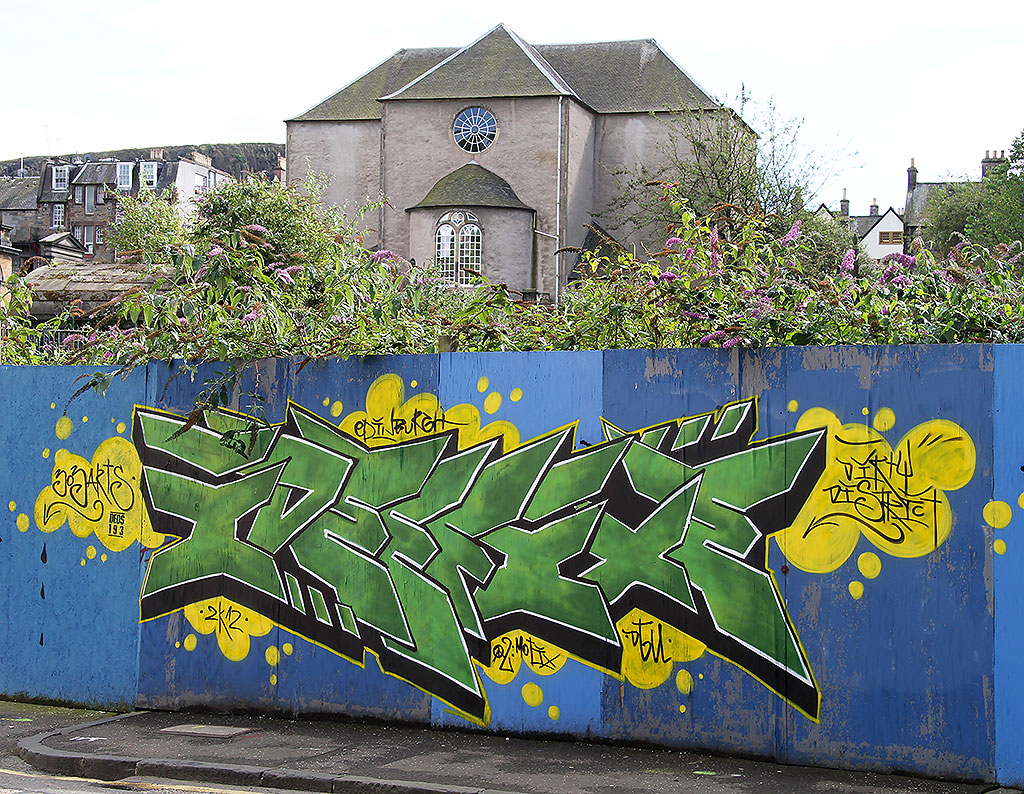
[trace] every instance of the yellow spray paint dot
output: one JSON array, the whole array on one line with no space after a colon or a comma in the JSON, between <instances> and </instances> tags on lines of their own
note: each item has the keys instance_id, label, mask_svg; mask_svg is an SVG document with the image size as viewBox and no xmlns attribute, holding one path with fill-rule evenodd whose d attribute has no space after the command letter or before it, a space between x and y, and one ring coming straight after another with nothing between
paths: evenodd
<instances>
[{"instance_id":1,"label":"yellow spray paint dot","mask_svg":"<svg viewBox=\"0 0 1024 794\"><path fill-rule=\"evenodd\" d=\"M510 400L513 402L517 402L523 398L523 392L521 388L514 388L510 394Z\"/></svg>"},{"instance_id":2,"label":"yellow spray paint dot","mask_svg":"<svg viewBox=\"0 0 1024 794\"><path fill-rule=\"evenodd\" d=\"M699 679L703 679L704 677L704 675L703 674L699 674L698 677Z\"/></svg>"},{"instance_id":3,"label":"yellow spray paint dot","mask_svg":"<svg viewBox=\"0 0 1024 794\"><path fill-rule=\"evenodd\" d=\"M329 397L325 397L323 400L322 404L325 408L329 406L331 401Z\"/></svg>"},{"instance_id":4,"label":"yellow spray paint dot","mask_svg":"<svg viewBox=\"0 0 1024 794\"><path fill-rule=\"evenodd\" d=\"M115 417L111 417L111 422L113 425L116 421L116 419Z\"/></svg>"},{"instance_id":5,"label":"yellow spray paint dot","mask_svg":"<svg viewBox=\"0 0 1024 794\"><path fill-rule=\"evenodd\" d=\"M90 544L86 550L86 557L90 560L95 559L97 552L96 548Z\"/></svg>"},{"instance_id":6,"label":"yellow spray paint dot","mask_svg":"<svg viewBox=\"0 0 1024 794\"><path fill-rule=\"evenodd\" d=\"M84 416L83 415L82 420L83 423L88 422L89 418L88 416Z\"/></svg>"},{"instance_id":7,"label":"yellow spray paint dot","mask_svg":"<svg viewBox=\"0 0 1024 794\"><path fill-rule=\"evenodd\" d=\"M190 652L194 650L197 646L197 639L194 634L190 633L186 637L184 641L184 646L185 650Z\"/></svg>"},{"instance_id":8,"label":"yellow spray paint dot","mask_svg":"<svg viewBox=\"0 0 1024 794\"><path fill-rule=\"evenodd\" d=\"M478 380L477 387L478 392L482 393L486 391L489 385L489 380L485 375Z\"/></svg>"},{"instance_id":9,"label":"yellow spray paint dot","mask_svg":"<svg viewBox=\"0 0 1024 794\"><path fill-rule=\"evenodd\" d=\"M997 529L1001 529L1005 527L1009 524L1012 517L1012 511L1010 507L1006 502L994 500L987 503L983 510L983 517L986 523L990 526Z\"/></svg>"},{"instance_id":10,"label":"yellow spray paint dot","mask_svg":"<svg viewBox=\"0 0 1024 794\"><path fill-rule=\"evenodd\" d=\"M522 687L522 696L527 705L534 707L540 706L543 701L543 693L541 688L536 684L531 682L526 684Z\"/></svg>"},{"instance_id":11,"label":"yellow spray paint dot","mask_svg":"<svg viewBox=\"0 0 1024 794\"><path fill-rule=\"evenodd\" d=\"M180 648L181 647L181 643L180 642L176 642L175 645L176 648Z\"/></svg>"},{"instance_id":12,"label":"yellow spray paint dot","mask_svg":"<svg viewBox=\"0 0 1024 794\"><path fill-rule=\"evenodd\" d=\"M867 407L863 407L861 413L862 411L862 415L867 416L870 414L870 409Z\"/></svg>"},{"instance_id":13,"label":"yellow spray paint dot","mask_svg":"<svg viewBox=\"0 0 1024 794\"><path fill-rule=\"evenodd\" d=\"M501 394L497 392L492 392L485 398L484 407L485 411L489 414L493 414L500 408L502 400Z\"/></svg>"},{"instance_id":14,"label":"yellow spray paint dot","mask_svg":"<svg viewBox=\"0 0 1024 794\"><path fill-rule=\"evenodd\" d=\"M340 416L343 410L343 405L341 401L334 401L331 406L330 412L332 416L336 417Z\"/></svg>"},{"instance_id":15,"label":"yellow spray paint dot","mask_svg":"<svg viewBox=\"0 0 1024 794\"><path fill-rule=\"evenodd\" d=\"M269 679L272 686L276 686L277 682L277 676L276 674L272 674Z\"/></svg>"},{"instance_id":16,"label":"yellow spray paint dot","mask_svg":"<svg viewBox=\"0 0 1024 794\"><path fill-rule=\"evenodd\" d=\"M86 565L86 561L83 557L80 561L80 566L84 567Z\"/></svg>"},{"instance_id":17,"label":"yellow spray paint dot","mask_svg":"<svg viewBox=\"0 0 1024 794\"><path fill-rule=\"evenodd\" d=\"M50 452L49 448L44 448L44 449L42 453L42 457L45 459L49 458Z\"/></svg>"},{"instance_id":18,"label":"yellow spray paint dot","mask_svg":"<svg viewBox=\"0 0 1024 794\"><path fill-rule=\"evenodd\" d=\"M14 502L13 500L9 502L9 509L12 513L13 512L15 511L17 506L15 500Z\"/></svg>"},{"instance_id":19,"label":"yellow spray paint dot","mask_svg":"<svg viewBox=\"0 0 1024 794\"><path fill-rule=\"evenodd\" d=\"M418 381L413 379L410 383L411 388L417 388L418 386Z\"/></svg>"},{"instance_id":20,"label":"yellow spray paint dot","mask_svg":"<svg viewBox=\"0 0 1024 794\"><path fill-rule=\"evenodd\" d=\"M108 558L106 554L105 553L100 556L101 562L106 562Z\"/></svg>"},{"instance_id":21,"label":"yellow spray paint dot","mask_svg":"<svg viewBox=\"0 0 1024 794\"><path fill-rule=\"evenodd\" d=\"M280 661L280 653L276 646L271 645L266 649L265 656L267 663L271 666L277 666Z\"/></svg>"},{"instance_id":22,"label":"yellow spray paint dot","mask_svg":"<svg viewBox=\"0 0 1024 794\"><path fill-rule=\"evenodd\" d=\"M282 650L285 655L292 655L294 649L291 643L284 643L282 646Z\"/></svg>"},{"instance_id":23,"label":"yellow spray paint dot","mask_svg":"<svg viewBox=\"0 0 1024 794\"><path fill-rule=\"evenodd\" d=\"M693 688L693 680L691 674L685 670L678 670L675 681L677 689L684 694L689 694Z\"/></svg>"},{"instance_id":24,"label":"yellow spray paint dot","mask_svg":"<svg viewBox=\"0 0 1024 794\"><path fill-rule=\"evenodd\" d=\"M862 582L854 580L850 583L848 588L851 596L856 600L858 600L864 595L864 586Z\"/></svg>"},{"instance_id":25,"label":"yellow spray paint dot","mask_svg":"<svg viewBox=\"0 0 1024 794\"><path fill-rule=\"evenodd\" d=\"M687 709L686 708L685 704L680 704L679 709L680 713L685 713Z\"/></svg>"},{"instance_id":26,"label":"yellow spray paint dot","mask_svg":"<svg viewBox=\"0 0 1024 794\"><path fill-rule=\"evenodd\" d=\"M29 529L30 523L29 517L24 513L22 513L17 516L16 521L16 526L20 532L25 532Z\"/></svg>"},{"instance_id":27,"label":"yellow spray paint dot","mask_svg":"<svg viewBox=\"0 0 1024 794\"><path fill-rule=\"evenodd\" d=\"M998 554L1001 555L1005 554L1007 548L1005 543L1002 539L998 539L994 542L993 547L994 551Z\"/></svg>"},{"instance_id":28,"label":"yellow spray paint dot","mask_svg":"<svg viewBox=\"0 0 1024 794\"><path fill-rule=\"evenodd\" d=\"M799 405L797 400L790 400L787 404L787 409L789 412L794 413L799 409Z\"/></svg>"},{"instance_id":29,"label":"yellow spray paint dot","mask_svg":"<svg viewBox=\"0 0 1024 794\"><path fill-rule=\"evenodd\" d=\"M71 434L73 426L72 420L66 416L62 416L56 421L55 432L57 437L62 440L67 439Z\"/></svg>"},{"instance_id":30,"label":"yellow spray paint dot","mask_svg":"<svg viewBox=\"0 0 1024 794\"><path fill-rule=\"evenodd\" d=\"M858 568L862 575L869 579L874 579L879 575L882 567L880 559L877 555L871 552L864 552L858 558Z\"/></svg>"},{"instance_id":31,"label":"yellow spray paint dot","mask_svg":"<svg viewBox=\"0 0 1024 794\"><path fill-rule=\"evenodd\" d=\"M557 721L560 717L560 708L557 706L550 706L548 709L548 715L550 719Z\"/></svg>"},{"instance_id":32,"label":"yellow spray paint dot","mask_svg":"<svg viewBox=\"0 0 1024 794\"><path fill-rule=\"evenodd\" d=\"M876 430L883 432L890 430L895 426L896 420L895 414L890 408L884 407L876 413L873 421L873 425Z\"/></svg>"},{"instance_id":33,"label":"yellow spray paint dot","mask_svg":"<svg viewBox=\"0 0 1024 794\"><path fill-rule=\"evenodd\" d=\"M51 409L55 409L56 405L54 402L51 402Z\"/></svg>"},{"instance_id":34,"label":"yellow spray paint dot","mask_svg":"<svg viewBox=\"0 0 1024 794\"><path fill-rule=\"evenodd\" d=\"M126 426L124 422L120 422L119 424L118 422L116 429L119 434L124 433L126 429Z\"/></svg>"}]
</instances>

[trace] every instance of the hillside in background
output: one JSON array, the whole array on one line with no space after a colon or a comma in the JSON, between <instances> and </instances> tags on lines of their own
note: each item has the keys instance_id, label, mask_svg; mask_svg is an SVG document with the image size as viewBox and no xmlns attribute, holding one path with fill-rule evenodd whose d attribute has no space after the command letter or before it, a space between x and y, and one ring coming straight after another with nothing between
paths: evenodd
<instances>
[{"instance_id":1,"label":"hillside in background","mask_svg":"<svg viewBox=\"0 0 1024 794\"><path fill-rule=\"evenodd\" d=\"M131 160L148 158L152 149L162 149L165 160L175 159L180 155L187 156L195 150L212 158L213 166L238 178L244 173L264 173L271 177L278 162L277 157L285 154L285 145L274 143L237 143L233 144L209 144L151 147L68 154L60 155L69 160L77 159L95 161L104 158L114 158L120 160ZM15 177L21 164L20 159L0 161L0 177ZM24 157L24 165L29 175L38 175L47 156Z\"/></svg>"}]
</instances>

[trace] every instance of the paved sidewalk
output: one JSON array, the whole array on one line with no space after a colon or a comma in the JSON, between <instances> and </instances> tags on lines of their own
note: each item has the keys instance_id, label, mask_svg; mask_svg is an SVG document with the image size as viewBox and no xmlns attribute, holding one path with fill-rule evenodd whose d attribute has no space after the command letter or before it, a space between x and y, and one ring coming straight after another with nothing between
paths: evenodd
<instances>
[{"instance_id":1,"label":"paved sidewalk","mask_svg":"<svg viewBox=\"0 0 1024 794\"><path fill-rule=\"evenodd\" d=\"M976 794L998 790L998 786L950 783L891 775L837 771L703 755L690 752L503 737L473 732L437 731L426 728L333 721L299 721L257 716L221 716L158 712L138 712L38 734L19 743L19 754L34 766L55 773L105 779L158 777L230 785L322 791L385 794L426 794L433 791L460 794L666 794L670 792L844 792L870 794L917 792L924 794Z\"/></svg>"}]
</instances>

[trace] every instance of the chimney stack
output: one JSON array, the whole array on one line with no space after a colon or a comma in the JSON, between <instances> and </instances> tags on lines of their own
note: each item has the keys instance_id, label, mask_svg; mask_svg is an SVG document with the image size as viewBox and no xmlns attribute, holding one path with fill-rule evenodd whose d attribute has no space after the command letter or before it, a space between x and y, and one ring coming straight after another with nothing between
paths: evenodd
<instances>
[{"instance_id":1,"label":"chimney stack","mask_svg":"<svg viewBox=\"0 0 1024 794\"><path fill-rule=\"evenodd\" d=\"M840 216L845 218L849 216L849 201L847 198L847 192L845 187L843 190L843 197L840 203Z\"/></svg>"},{"instance_id":2,"label":"chimney stack","mask_svg":"<svg viewBox=\"0 0 1024 794\"><path fill-rule=\"evenodd\" d=\"M869 215L874 216L879 216L879 209L876 198L873 198L870 206Z\"/></svg>"},{"instance_id":3,"label":"chimney stack","mask_svg":"<svg viewBox=\"0 0 1024 794\"><path fill-rule=\"evenodd\" d=\"M911 165L908 169L908 192L912 191L916 188L918 171L915 166L914 162L914 158L911 158Z\"/></svg>"},{"instance_id":4,"label":"chimney stack","mask_svg":"<svg viewBox=\"0 0 1024 794\"><path fill-rule=\"evenodd\" d=\"M983 179L993 173L1000 166L1005 164L1005 150L1001 151L997 154L997 150L986 150L985 157L982 161L982 177Z\"/></svg>"},{"instance_id":5,"label":"chimney stack","mask_svg":"<svg viewBox=\"0 0 1024 794\"><path fill-rule=\"evenodd\" d=\"M162 161L164 158L164 148L151 148L149 152L149 159L152 161Z\"/></svg>"}]
</instances>

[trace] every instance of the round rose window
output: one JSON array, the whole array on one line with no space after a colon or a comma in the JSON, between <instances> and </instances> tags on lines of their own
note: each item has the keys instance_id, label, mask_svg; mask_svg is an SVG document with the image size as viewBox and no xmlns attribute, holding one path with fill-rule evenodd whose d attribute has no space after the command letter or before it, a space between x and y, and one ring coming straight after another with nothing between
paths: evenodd
<instances>
[{"instance_id":1,"label":"round rose window","mask_svg":"<svg viewBox=\"0 0 1024 794\"><path fill-rule=\"evenodd\" d=\"M465 151L472 153L480 152L489 147L496 137L497 125L494 115L483 107L469 107L460 112L453 125L453 134L456 144Z\"/></svg>"}]
</instances>

